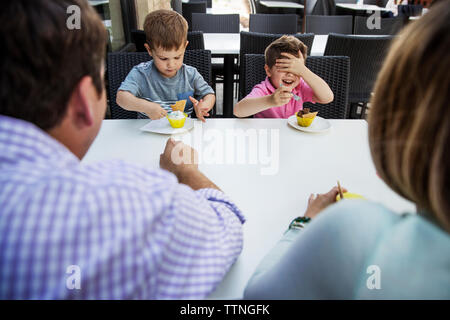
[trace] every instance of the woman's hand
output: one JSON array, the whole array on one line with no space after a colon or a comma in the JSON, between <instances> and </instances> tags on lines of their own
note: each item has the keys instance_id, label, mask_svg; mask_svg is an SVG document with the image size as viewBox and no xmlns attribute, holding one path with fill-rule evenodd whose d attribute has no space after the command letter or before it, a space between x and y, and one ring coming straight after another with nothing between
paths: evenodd
<instances>
[{"instance_id":1,"label":"woman's hand","mask_svg":"<svg viewBox=\"0 0 450 320\"><path fill-rule=\"evenodd\" d=\"M328 193L322 194L311 194L308 200L308 206L304 216L311 218L311 219L315 217L330 205L336 202L336 198L339 192L337 187L333 187ZM342 188L342 192L347 192L346 188Z\"/></svg>"}]
</instances>

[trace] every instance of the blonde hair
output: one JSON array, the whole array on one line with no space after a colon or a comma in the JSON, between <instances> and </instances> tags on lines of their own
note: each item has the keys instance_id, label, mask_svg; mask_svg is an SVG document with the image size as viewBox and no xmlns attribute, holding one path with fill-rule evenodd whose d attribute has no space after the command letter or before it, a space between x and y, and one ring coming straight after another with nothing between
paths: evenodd
<instances>
[{"instance_id":1,"label":"blonde hair","mask_svg":"<svg viewBox=\"0 0 450 320\"><path fill-rule=\"evenodd\" d=\"M187 39L188 23L179 13L171 10L156 10L147 15L144 22L144 29L147 41L151 49L155 49L159 47L165 50L179 49L183 45L186 43Z\"/></svg>"},{"instance_id":2,"label":"blonde hair","mask_svg":"<svg viewBox=\"0 0 450 320\"><path fill-rule=\"evenodd\" d=\"M443 1L434 7L425 15L405 28L391 47L385 63L376 81L374 95L371 101L371 111L369 117L369 138L372 157L379 175L392 189L404 197L416 203L419 211L424 210L446 230L450 231L450 97L450 6L448 1Z\"/></svg>"},{"instance_id":3,"label":"blonde hair","mask_svg":"<svg viewBox=\"0 0 450 320\"><path fill-rule=\"evenodd\" d=\"M298 52L300 51L306 61L307 56L307 46L300 40L293 36L284 35L274 41L266 48L265 53L265 62L270 69L276 62L276 60L280 58L282 52L286 52L292 54L297 57L299 56Z\"/></svg>"}]
</instances>

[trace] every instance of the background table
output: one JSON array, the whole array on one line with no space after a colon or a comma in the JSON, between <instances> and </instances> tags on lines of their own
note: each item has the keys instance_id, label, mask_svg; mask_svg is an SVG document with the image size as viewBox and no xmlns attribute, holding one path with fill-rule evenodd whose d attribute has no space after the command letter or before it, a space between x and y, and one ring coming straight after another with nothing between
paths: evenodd
<instances>
[{"instance_id":1,"label":"background table","mask_svg":"<svg viewBox=\"0 0 450 320\"><path fill-rule=\"evenodd\" d=\"M268 8L279 8L298 9L302 9L305 7L301 4L293 2L275 1L260 1L260 4Z\"/></svg>"},{"instance_id":2,"label":"background table","mask_svg":"<svg viewBox=\"0 0 450 320\"><path fill-rule=\"evenodd\" d=\"M240 33L204 33L205 50L210 50L212 55L216 55L223 56L224 60L224 78L223 111L223 115L226 117L232 117L233 113L233 98L234 90L233 90L235 58L239 55L240 49Z\"/></svg>"},{"instance_id":3,"label":"background table","mask_svg":"<svg viewBox=\"0 0 450 320\"><path fill-rule=\"evenodd\" d=\"M259 262L280 238L292 219L304 213L310 193L322 193L327 191L339 181L350 191L362 194L368 199L379 202L398 212L414 210L414 206L391 191L376 174L369 152L367 134L367 123L363 120L331 120L332 127L329 132L322 134L307 134L291 128L284 119L210 119L203 125L195 119L196 126L190 133L174 137L179 140L197 136L200 159L204 157L211 148L220 144L216 138L229 132L253 130L267 133L271 137L271 131L278 134L279 150L279 165L278 173L271 175L262 175L260 170L268 165L246 164L201 164L200 169L226 193L232 198L243 212L247 220L244 226L244 245L243 252L217 289L210 295L210 299L227 299L240 298L247 282ZM151 167L158 167L160 154L163 150L168 136L142 132L138 129L146 124L149 120L105 120L99 135L84 159L84 163L114 159L121 159ZM234 147L224 146L223 151L224 155L236 151ZM238 154L248 154L248 147Z\"/></svg>"}]
</instances>

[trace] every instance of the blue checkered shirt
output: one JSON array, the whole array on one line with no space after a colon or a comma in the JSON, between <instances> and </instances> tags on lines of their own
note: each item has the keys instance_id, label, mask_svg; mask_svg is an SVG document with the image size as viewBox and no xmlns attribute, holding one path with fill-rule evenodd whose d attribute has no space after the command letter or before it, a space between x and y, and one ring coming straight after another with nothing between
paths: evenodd
<instances>
[{"instance_id":1,"label":"blue checkered shirt","mask_svg":"<svg viewBox=\"0 0 450 320\"><path fill-rule=\"evenodd\" d=\"M0 115L0 299L202 299L214 290L242 250L242 225L244 218L236 205L221 192L212 188L194 191L185 185L179 184L175 176L165 170L145 168L121 161L111 161L92 164L81 163L68 149L32 124Z\"/></svg>"}]
</instances>

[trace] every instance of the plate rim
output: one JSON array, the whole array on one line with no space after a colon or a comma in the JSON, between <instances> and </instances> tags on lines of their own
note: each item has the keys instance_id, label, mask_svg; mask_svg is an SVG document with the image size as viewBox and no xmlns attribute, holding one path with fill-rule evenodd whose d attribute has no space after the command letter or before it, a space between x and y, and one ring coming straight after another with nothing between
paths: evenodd
<instances>
[{"instance_id":1,"label":"plate rim","mask_svg":"<svg viewBox=\"0 0 450 320\"><path fill-rule=\"evenodd\" d=\"M328 128L321 130L316 130L306 129L309 127L302 127L297 124L297 121L295 121L295 126L290 120L291 118L295 118L297 116L294 114L287 119L288 124L295 129L303 132L312 133L322 133L326 132L330 130L332 126L330 122L326 119L322 117L318 116L315 116L324 120L329 124Z\"/></svg>"},{"instance_id":2,"label":"plate rim","mask_svg":"<svg viewBox=\"0 0 450 320\"><path fill-rule=\"evenodd\" d=\"M191 118L187 118L186 121L190 121L191 125L192 124L189 128L185 128L185 126L182 128L171 128L175 130L180 129L184 129L184 130L177 132L165 132L155 131L143 129L144 127L148 125L148 123L141 127L140 130L143 132L153 133L165 135L172 135L185 133L193 129L194 127L194 120ZM170 127L170 124L166 117L166 119Z\"/></svg>"}]
</instances>

